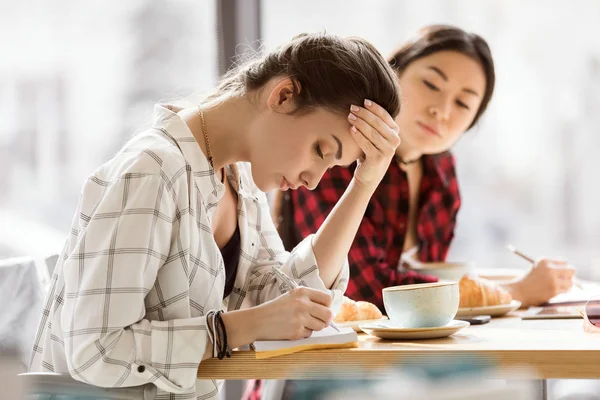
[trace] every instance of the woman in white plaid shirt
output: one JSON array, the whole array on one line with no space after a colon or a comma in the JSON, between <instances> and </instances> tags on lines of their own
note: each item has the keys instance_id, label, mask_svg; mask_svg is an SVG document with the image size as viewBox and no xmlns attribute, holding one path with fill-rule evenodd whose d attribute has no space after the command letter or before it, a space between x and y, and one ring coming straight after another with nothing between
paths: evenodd
<instances>
[{"instance_id":1,"label":"woman in white plaid shirt","mask_svg":"<svg viewBox=\"0 0 600 400\"><path fill-rule=\"evenodd\" d=\"M328 34L300 35L278 49L236 68L223 77L218 88L197 107L155 106L154 126L130 140L120 152L86 179L70 233L55 271L34 346L31 371L60 372L91 385L114 388L146 385L146 393L161 398L214 398L219 392L219 382L195 380L199 362L213 356L212 326L205 316L214 310L223 310L222 321L231 349L261 339L299 339L327 326L340 303L348 280L347 254L372 193L379 184L400 141L394 118L401 107L395 74L374 47L360 38L341 38ZM285 251L272 221L264 192L275 189L315 188L326 168L350 163L360 160L354 179L319 231L302 242L291 254ZM271 271L274 265L304 287L287 292Z\"/></svg>"}]
</instances>

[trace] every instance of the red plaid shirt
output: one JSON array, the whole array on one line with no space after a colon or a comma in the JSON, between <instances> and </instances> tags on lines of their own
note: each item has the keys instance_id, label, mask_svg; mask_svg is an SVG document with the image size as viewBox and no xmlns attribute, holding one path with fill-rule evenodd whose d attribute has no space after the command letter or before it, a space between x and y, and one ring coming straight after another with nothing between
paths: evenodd
<instances>
[{"instance_id":1,"label":"red plaid shirt","mask_svg":"<svg viewBox=\"0 0 600 400\"><path fill-rule=\"evenodd\" d=\"M431 282L436 282L437 278L410 271L401 273L397 269L407 232L409 213L409 189L406 173L399 167L397 162L392 162L386 174L371 199L348 256L350 267L350 280L345 295L352 299L372 302L383 310L382 288L390 286ZM423 156L423 175L420 188L417 230L420 261L444 261L453 238L457 214L461 204L454 159L450 152L440 154ZM300 238L316 232L348 186L352 178L356 164L348 168L336 167L325 173L317 188L313 191L303 188L290 192L290 198L294 212L294 225ZM247 400L259 400L261 396L261 381L251 381L243 398Z\"/></svg>"},{"instance_id":2,"label":"red plaid shirt","mask_svg":"<svg viewBox=\"0 0 600 400\"><path fill-rule=\"evenodd\" d=\"M436 278L411 271L403 273L397 270L407 232L409 212L409 189L406 173L399 167L397 162L392 162L386 174L372 197L349 254L350 281L345 295L352 299L372 302L383 310L382 289L389 286L429 282L436 282ZM460 198L453 155L447 152L437 155L423 156L423 175L420 188L417 230L420 261L444 261L454 234L456 216L460 206ZM325 174L317 188L312 191L302 188L291 193L294 212L294 225L302 238L316 232L344 192L352 178L356 164L348 168L336 167Z\"/></svg>"}]
</instances>

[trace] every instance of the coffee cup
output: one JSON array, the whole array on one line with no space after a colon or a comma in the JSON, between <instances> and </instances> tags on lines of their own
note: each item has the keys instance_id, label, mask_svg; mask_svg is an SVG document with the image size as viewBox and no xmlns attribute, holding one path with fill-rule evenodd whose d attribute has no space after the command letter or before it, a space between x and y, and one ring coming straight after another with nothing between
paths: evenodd
<instances>
[{"instance_id":1,"label":"coffee cup","mask_svg":"<svg viewBox=\"0 0 600 400\"><path fill-rule=\"evenodd\" d=\"M444 326L453 320L458 310L460 298L458 282L438 282L434 283L407 285L388 287L383 289L383 301L387 315L392 323L403 328L423 328Z\"/></svg>"},{"instance_id":2,"label":"coffee cup","mask_svg":"<svg viewBox=\"0 0 600 400\"><path fill-rule=\"evenodd\" d=\"M475 264L471 262L422 262L424 263L419 263L417 271L422 274L435 276L442 280L458 281L465 275L475 270Z\"/></svg>"}]
</instances>

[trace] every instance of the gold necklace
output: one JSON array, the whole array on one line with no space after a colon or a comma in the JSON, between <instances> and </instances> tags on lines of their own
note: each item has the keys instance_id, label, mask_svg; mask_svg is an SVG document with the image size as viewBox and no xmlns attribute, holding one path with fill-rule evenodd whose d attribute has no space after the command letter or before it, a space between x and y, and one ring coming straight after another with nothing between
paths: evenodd
<instances>
[{"instance_id":1,"label":"gold necklace","mask_svg":"<svg viewBox=\"0 0 600 400\"><path fill-rule=\"evenodd\" d=\"M197 107L197 111L200 116L201 120L201 125L204 138L205 144L207 151L208 160L210 165L213 169L214 171L214 166L212 154L210 145L210 141L208 135L204 117L203 115L203 111L201 109L199 105ZM224 166L221 170L222 175L221 180L222 184L223 182L224 184L225 176Z\"/></svg>"}]
</instances>

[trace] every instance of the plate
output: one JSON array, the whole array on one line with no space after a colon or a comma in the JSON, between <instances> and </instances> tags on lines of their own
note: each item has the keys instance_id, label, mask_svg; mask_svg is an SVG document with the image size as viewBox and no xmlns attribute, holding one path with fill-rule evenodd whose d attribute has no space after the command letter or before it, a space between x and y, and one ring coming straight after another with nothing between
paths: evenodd
<instances>
[{"instance_id":1,"label":"plate","mask_svg":"<svg viewBox=\"0 0 600 400\"><path fill-rule=\"evenodd\" d=\"M335 323L340 327L351 327L354 331L358 332L362 332L362 331L359 326L359 325L363 324L367 324L374 323L386 320L389 318L386 316L381 317L383 318L369 320L347 321L348 322Z\"/></svg>"},{"instance_id":2,"label":"plate","mask_svg":"<svg viewBox=\"0 0 600 400\"><path fill-rule=\"evenodd\" d=\"M516 310L520 308L521 302L517 300L512 300L511 304L491 306L481 307L463 308L459 308L456 317L467 317L481 315L489 315L492 317L499 317Z\"/></svg>"},{"instance_id":3,"label":"plate","mask_svg":"<svg viewBox=\"0 0 600 400\"><path fill-rule=\"evenodd\" d=\"M384 321L376 323L366 324L361 324L359 329L370 335L383 339L394 339L409 340L430 339L441 338L449 336L469 326L469 322L457 320L454 320L442 327L418 328L402 328L394 324L390 321Z\"/></svg>"}]
</instances>

